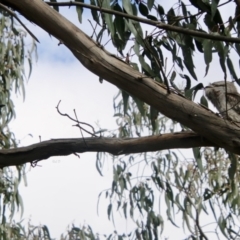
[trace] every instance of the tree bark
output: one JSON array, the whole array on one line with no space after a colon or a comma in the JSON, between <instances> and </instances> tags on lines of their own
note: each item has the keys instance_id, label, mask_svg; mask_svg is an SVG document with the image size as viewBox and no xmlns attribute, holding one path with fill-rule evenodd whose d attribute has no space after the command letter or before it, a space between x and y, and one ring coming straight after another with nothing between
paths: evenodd
<instances>
[{"instance_id":1,"label":"tree bark","mask_svg":"<svg viewBox=\"0 0 240 240\"><path fill-rule=\"evenodd\" d=\"M105 50L89 37L73 24L41 0L23 0L19 1L13 0L2 0L2 2L18 11L24 16L58 39L70 49L74 55L87 69L111 83L137 97L154 107L166 116L190 128L194 131L207 139L215 145L226 149L235 153L240 154L240 138L239 127L235 124L221 118L217 115L193 102L173 92L168 94L165 86L158 83L130 67L130 66Z\"/></svg>"},{"instance_id":2,"label":"tree bark","mask_svg":"<svg viewBox=\"0 0 240 240\"><path fill-rule=\"evenodd\" d=\"M116 155L157 151L168 149L181 148L188 148L204 146L213 146L213 143L212 143L195 133L191 132L180 132L161 135L137 138L128 138L122 139L116 138L94 137L82 139L83 138L69 139L56 139L45 141L25 147L7 150L0 150L0 168L8 166L14 166L29 162L33 163L54 156L66 156L74 153L93 152L107 152Z\"/></svg>"}]
</instances>

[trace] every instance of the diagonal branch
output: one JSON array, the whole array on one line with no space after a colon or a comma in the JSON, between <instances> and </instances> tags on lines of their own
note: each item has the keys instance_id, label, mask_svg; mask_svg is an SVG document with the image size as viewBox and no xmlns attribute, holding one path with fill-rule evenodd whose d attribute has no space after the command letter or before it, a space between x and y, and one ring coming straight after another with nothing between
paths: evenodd
<instances>
[{"instance_id":1,"label":"diagonal branch","mask_svg":"<svg viewBox=\"0 0 240 240\"><path fill-rule=\"evenodd\" d=\"M187 148L207 146L214 146L214 144L204 138L193 132L180 132L178 133L174 133L155 136L136 138L128 138L124 139L99 137L90 138L62 139L56 139L42 142L25 147L14 149L0 151L0 167L12 166L13 165L18 165L29 162L39 161L55 156L64 156L76 153L91 152L107 152L116 155L157 151L168 149L181 148Z\"/></svg>"},{"instance_id":2,"label":"diagonal branch","mask_svg":"<svg viewBox=\"0 0 240 240\"><path fill-rule=\"evenodd\" d=\"M185 98L173 92L168 95L166 86L158 83L152 79L135 70L125 62L105 50L72 23L65 18L41 0L23 0L19 1L13 0L4 0L5 4L10 5L28 19L32 21L66 45L72 52L77 59L89 70L107 81L137 97L155 108L164 115L190 128L194 131L207 139L215 145L222 147L234 153L240 154L240 128L235 124L229 121L223 119L204 108Z\"/></svg>"}]
</instances>

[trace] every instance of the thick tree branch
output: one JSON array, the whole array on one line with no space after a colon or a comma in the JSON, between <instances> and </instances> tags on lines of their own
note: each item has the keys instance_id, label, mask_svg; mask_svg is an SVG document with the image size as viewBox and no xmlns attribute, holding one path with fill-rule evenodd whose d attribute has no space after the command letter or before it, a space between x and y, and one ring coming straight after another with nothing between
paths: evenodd
<instances>
[{"instance_id":1,"label":"thick tree branch","mask_svg":"<svg viewBox=\"0 0 240 240\"><path fill-rule=\"evenodd\" d=\"M71 1L67 2L46 2L48 5L53 6L81 6L85 8L92 9L103 12L104 13L115 14L113 15L121 16L127 19L130 19L156 27L162 29L170 31L177 32L184 34L190 35L196 37L218 41L222 41L236 43L240 43L240 39L239 38L235 38L218 35L217 33L210 33L210 34L198 31L171 25L170 24L166 24L159 21L150 20L148 19L139 17L125 13L117 11L111 9L101 8L97 6L92 5L79 2L74 2ZM240 0L234 0L236 1L240 1Z\"/></svg>"},{"instance_id":2,"label":"thick tree branch","mask_svg":"<svg viewBox=\"0 0 240 240\"><path fill-rule=\"evenodd\" d=\"M168 134L138 138L129 138L123 139L98 137L100 138L89 138L81 139L83 138L69 139L58 139L45 141L25 147L14 149L0 151L0 167L3 167L15 165L19 165L24 163L43 160L53 156L63 156L75 153L92 152L107 152L116 155L136 153L155 151L178 148L188 148L206 146L211 146L215 145L204 138L193 132L180 132L178 133Z\"/></svg>"},{"instance_id":3,"label":"thick tree branch","mask_svg":"<svg viewBox=\"0 0 240 240\"><path fill-rule=\"evenodd\" d=\"M88 69L99 76L120 88L139 98L154 107L164 115L177 121L203 136L211 142L218 146L225 148L234 153L240 154L240 127L233 123L223 119L204 108L181 96L174 93L168 94L165 85L160 84L135 70L123 61L105 50L72 23L65 18L41 0L23 0L19 1L13 0L5 0L4 2L20 12L24 16L38 25L50 34L54 36L67 46L81 63Z\"/></svg>"}]
</instances>

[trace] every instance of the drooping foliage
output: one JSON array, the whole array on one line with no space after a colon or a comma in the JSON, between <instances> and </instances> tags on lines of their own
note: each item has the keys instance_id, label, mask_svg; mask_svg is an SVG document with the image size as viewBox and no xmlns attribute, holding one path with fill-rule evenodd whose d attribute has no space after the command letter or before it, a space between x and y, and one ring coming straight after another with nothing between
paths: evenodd
<instances>
[{"instance_id":1,"label":"drooping foliage","mask_svg":"<svg viewBox=\"0 0 240 240\"><path fill-rule=\"evenodd\" d=\"M110 202L107 210L108 218L114 221L114 209L120 212L127 219L132 219L137 227L129 234L135 239L158 239L164 231L164 226L169 222L175 227L182 227L186 234L187 239L210 239L215 234L230 239L238 237L239 227L238 221L240 204L239 191L239 174L238 157L221 149L205 148L195 148L191 150L193 157L189 158L177 151L167 151L114 158L112 187L103 194ZM200 57L205 63L205 76L207 76L213 59L218 59L223 78L240 83L231 58L234 54L239 56L240 52L239 43L232 43L227 41L213 40L207 36L212 35L218 36L233 37L239 36L239 9L236 3L228 1L224 3L215 0L209 1L179 1L168 3L160 2L151 0L145 1L127 1L92 0L91 4L101 8L115 11L110 14L102 11L91 10L93 19L92 26L96 25L92 37L106 48L106 38L110 41L108 46L116 48L116 53L130 65L156 81L163 83L193 101L199 90L203 89L203 84L200 78L196 73L196 67ZM160 114L157 110L143 102L139 99L120 89L114 100L114 108L116 121L119 127L117 132L109 132L110 136L121 137L132 137L186 130L186 127ZM160 22L170 27L166 30L156 27L143 25L144 19ZM172 26L181 29L193 30L206 34L205 38L173 30ZM103 156L98 153L97 162L98 170L101 171ZM208 103L203 93L199 102L207 107ZM82 13L81 6L77 5L79 20ZM118 15L117 12L129 14L131 18ZM178 78L186 83L180 86ZM130 236L118 235L119 239ZM116 237L114 234L107 237L110 239ZM212 216L206 222L208 215Z\"/></svg>"},{"instance_id":2,"label":"drooping foliage","mask_svg":"<svg viewBox=\"0 0 240 240\"><path fill-rule=\"evenodd\" d=\"M109 201L109 205L106 210L108 218L113 221L115 210L120 211L126 219L132 219L136 227L127 235L117 233L106 236L109 240L118 237L118 239L130 238L147 240L158 239L164 232L164 226L169 222L175 227L180 227L185 230L187 239L210 239L214 234L229 239L238 238L239 226L238 220L240 204L239 191L239 175L238 156L228 153L221 149L205 148L193 148L192 153L192 158L173 150L114 158L113 169L113 180L109 189L101 193L99 197L105 196ZM131 1L90 0L90 5L100 7L91 9L93 32L91 37L106 48L115 47L115 52L131 66L158 82L166 84L170 88L193 101L198 91L203 88L203 84L196 72L197 56L203 59L205 63L205 75L208 74L214 56L217 57L224 78L230 77L239 84L239 80L232 61L232 54L239 55L240 51L239 43L234 43L230 41L212 40L211 36L239 37L239 9L236 2L228 1L222 3L216 0L209 1L197 0L172 2L160 5L157 1L152 0L144 1L137 0ZM119 126L118 130L106 133L113 137L132 137L155 134L160 134L188 129L186 127L160 114L157 110L125 91L120 89L114 100L114 108L116 121ZM18 62L18 72L13 68L8 69L8 63L2 78L6 89L12 90L11 83L15 83L16 87L23 86L23 80L22 76L24 54L13 57L13 53L19 52L13 47L14 51L7 48L7 58L12 63ZM66 235L62 235L62 239L96 239L97 237L89 226L80 229L74 226ZM7 206L11 206L12 214L16 204L20 205L16 184L15 192L11 187L15 185L10 184L9 196L8 201L3 203ZM82 0L69 3L69 5L76 5L76 13L81 23L85 13ZM8 98L6 94L2 98L7 107L4 111L7 117L4 123L10 121L13 111ZM48 231L45 225L37 235L31 230L31 237L50 239ZM11 23L7 29L16 37L23 37L13 26L12 18L1 16ZM103 153L98 153L96 163L99 173L103 170ZM185 30L194 30L200 33L205 33L205 37L187 34ZM47 3L59 11L60 1L53 0ZM22 239L28 235L18 225L17 233L23 235ZM203 105L208 106L206 98L202 95L200 101ZM176 79L181 79L186 83L182 87ZM147 26L142 24L146 19L151 20ZM4 229L3 236L7 239L8 232ZM3 38L3 45L11 39ZM21 39L20 49L23 53L23 43ZM206 215L210 215L209 222L206 222ZM21 167L18 176L23 176ZM226 21L225 11L229 7ZM211 222L211 228L204 227ZM165 24L163 29L158 23ZM8 83L5 79L12 79ZM17 46L12 44L5 46ZM105 79L99 79L101 83ZM5 219L5 211L2 218Z\"/></svg>"},{"instance_id":3,"label":"drooping foliage","mask_svg":"<svg viewBox=\"0 0 240 240\"><path fill-rule=\"evenodd\" d=\"M32 44L29 44L30 48L26 48L25 41L27 35L21 26L16 21L11 14L0 8L0 63L1 61L0 70L0 149L8 149L17 147L18 143L10 129L9 124L16 115L12 98L12 94L22 94L24 99L25 94L24 85L31 74L32 62L31 54L35 51L35 43L31 40ZM16 166L18 167L0 168L0 223L0 239L13 239L12 237L17 237L15 239L21 239L21 236L18 224L12 220L17 209L23 212L23 204L21 196L19 193L18 188L20 182L24 177L25 180L25 166ZM29 73L26 73L26 69L29 69ZM26 59L28 63L26 66Z\"/></svg>"}]
</instances>

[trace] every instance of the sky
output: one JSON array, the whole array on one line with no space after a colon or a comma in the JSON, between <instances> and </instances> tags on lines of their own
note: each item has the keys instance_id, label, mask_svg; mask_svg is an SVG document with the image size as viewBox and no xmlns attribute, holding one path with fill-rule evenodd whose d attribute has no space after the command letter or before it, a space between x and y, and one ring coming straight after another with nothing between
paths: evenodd
<instances>
[{"instance_id":1,"label":"sky","mask_svg":"<svg viewBox=\"0 0 240 240\"><path fill-rule=\"evenodd\" d=\"M75 109L79 120L92 124L97 130L97 124L104 128L112 129L116 128L115 120L112 118L113 114L113 96L118 92L117 88L104 81L101 85L97 76L92 74L81 65L64 46L58 46L58 41L51 37L40 29L29 24L28 26L40 40L40 44L38 44L38 61L34 63L32 75L26 86L26 98L24 102L21 95L14 99L17 118L11 123L11 129L21 141L20 145L25 146L39 142L39 135L42 141L57 138L77 138L82 136L79 131L70 120L59 115L56 109L57 104L61 99L60 109L63 113L67 113L73 117L73 109ZM79 224L87 223L94 226L93 229L96 231L112 229L112 225L108 220L102 225L100 219L96 215L98 195L102 190L110 187L112 176L111 158L107 161L109 171L106 171L105 177L100 177L95 166L96 153L83 153L79 158L74 155L66 157L54 157L40 162L38 167L28 169L27 177L28 181L28 187L22 185L20 189L21 194L24 200L24 216L27 220L30 216L33 224L43 224L48 225L53 237L59 237L60 233L65 231L67 226L72 223ZM102 204L99 212L100 216L107 216L106 206Z\"/></svg>"},{"instance_id":2,"label":"sky","mask_svg":"<svg viewBox=\"0 0 240 240\"><path fill-rule=\"evenodd\" d=\"M16 112L16 119L11 123L10 127L20 141L20 146L26 146L41 141L59 138L68 138L81 137L80 133L70 120L59 115L55 108L61 99L60 110L72 116L75 108L79 120L102 128L113 129L117 128L113 115L113 98L118 92L117 88L105 81L101 85L97 76L91 73L83 67L63 45L58 46L58 41L33 24L25 20L25 22L41 42L38 46L38 61L34 61L32 75L26 86L26 97L24 102L21 95L14 96L14 100ZM95 166L96 154L91 153L80 154L80 158L74 155L63 157L53 157L39 163L36 168L27 167L27 186L21 183L20 190L24 203L24 218L26 222L30 219L33 224L44 224L48 226L53 237L57 238L73 223L77 225L89 224L96 233L110 233L114 228L113 224L107 220L107 200L101 199L99 207L99 216L97 216L97 206L98 196L101 191L110 187L112 180L112 159L108 156L103 178L98 173ZM86 13L83 25L79 25L74 8L61 8L60 13L66 16L86 33L91 33L91 28L87 19L91 17ZM219 70L218 61L216 57L208 75L203 81L205 84L224 79L221 70L216 71L214 63ZM132 226L130 222L126 222L123 216L116 215L115 223L119 233L127 232ZM197 58L196 72L200 79L204 77L205 67L203 58ZM165 236L174 239L174 235L180 237L182 230L175 229L174 233L171 229ZM179 78L179 82L184 81Z\"/></svg>"}]
</instances>

